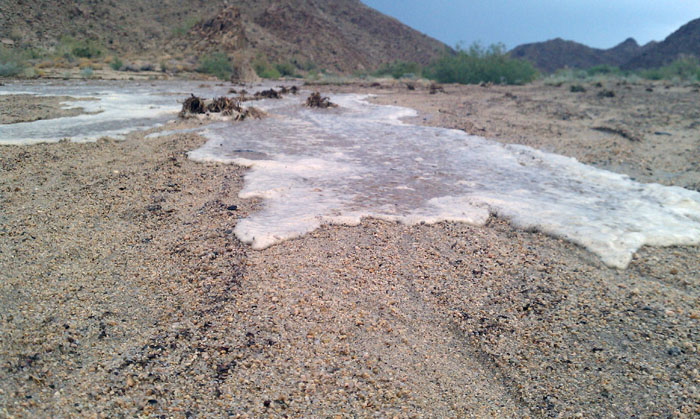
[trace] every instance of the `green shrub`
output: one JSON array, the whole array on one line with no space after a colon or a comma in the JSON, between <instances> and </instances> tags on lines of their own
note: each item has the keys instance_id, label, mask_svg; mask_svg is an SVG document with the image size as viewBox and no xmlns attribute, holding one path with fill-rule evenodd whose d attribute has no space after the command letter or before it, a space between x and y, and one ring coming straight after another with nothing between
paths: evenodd
<instances>
[{"instance_id":1,"label":"green shrub","mask_svg":"<svg viewBox=\"0 0 700 419\"><path fill-rule=\"evenodd\" d=\"M622 75L622 73L618 67L607 65L598 65L587 69L586 72L588 76L607 75Z\"/></svg>"},{"instance_id":2,"label":"green shrub","mask_svg":"<svg viewBox=\"0 0 700 419\"><path fill-rule=\"evenodd\" d=\"M293 64L300 70L307 72L309 72L313 71L317 69L317 65L313 62L309 60L303 61L299 61L301 60L296 58L292 60Z\"/></svg>"},{"instance_id":3,"label":"green shrub","mask_svg":"<svg viewBox=\"0 0 700 419\"><path fill-rule=\"evenodd\" d=\"M75 38L68 36L63 36L60 40L57 46L55 55L63 57L70 62L73 62L75 57L92 59L93 58L98 58L102 56L104 51L101 45L95 40L76 40Z\"/></svg>"},{"instance_id":4,"label":"green shrub","mask_svg":"<svg viewBox=\"0 0 700 419\"><path fill-rule=\"evenodd\" d=\"M662 72L658 69L651 69L647 70L643 70L638 73L642 76L642 77L646 79L655 81L657 80L661 80L664 78Z\"/></svg>"},{"instance_id":5,"label":"green shrub","mask_svg":"<svg viewBox=\"0 0 700 419\"><path fill-rule=\"evenodd\" d=\"M553 76L565 80L586 80L589 76L587 70L577 69L563 68L565 69L560 69L555 72Z\"/></svg>"},{"instance_id":6,"label":"green shrub","mask_svg":"<svg viewBox=\"0 0 700 419\"><path fill-rule=\"evenodd\" d=\"M94 74L94 70L90 67L85 67L87 68L83 68L80 73L82 78L91 78Z\"/></svg>"},{"instance_id":7,"label":"green shrub","mask_svg":"<svg viewBox=\"0 0 700 419\"><path fill-rule=\"evenodd\" d=\"M24 67L14 62L10 62L6 63L0 63L0 77L13 77L17 76L23 72Z\"/></svg>"},{"instance_id":8,"label":"green shrub","mask_svg":"<svg viewBox=\"0 0 700 419\"><path fill-rule=\"evenodd\" d=\"M179 36L183 36L187 34L201 19L198 17L189 17L181 24L172 29L173 35Z\"/></svg>"},{"instance_id":9,"label":"green shrub","mask_svg":"<svg viewBox=\"0 0 700 419\"><path fill-rule=\"evenodd\" d=\"M290 62L285 62L283 63L279 63L274 66L281 76L286 77L293 77L297 78L302 76L296 74L296 69L295 65Z\"/></svg>"},{"instance_id":10,"label":"green shrub","mask_svg":"<svg viewBox=\"0 0 700 419\"><path fill-rule=\"evenodd\" d=\"M304 76L305 80L310 81L316 81L320 79L320 75L318 71L314 69L309 71L308 71L305 77Z\"/></svg>"},{"instance_id":11,"label":"green shrub","mask_svg":"<svg viewBox=\"0 0 700 419\"><path fill-rule=\"evenodd\" d=\"M700 61L697 57L689 56L682 57L667 65L659 68L639 71L638 74L642 77L651 80L670 80L674 79L687 80L700 80Z\"/></svg>"},{"instance_id":12,"label":"green shrub","mask_svg":"<svg viewBox=\"0 0 700 419\"><path fill-rule=\"evenodd\" d=\"M489 82L497 84L525 84L537 79L538 73L532 64L526 61L511 58L506 53L505 46L501 44L494 44L486 49L476 42L467 51L458 45L456 54L443 57L425 69L424 74L427 78L443 83L475 84L485 82Z\"/></svg>"},{"instance_id":13,"label":"green shrub","mask_svg":"<svg viewBox=\"0 0 700 419\"><path fill-rule=\"evenodd\" d=\"M71 51L74 56L81 58L88 58L88 59L101 57L102 51L98 45L93 41L87 40L89 41L78 41Z\"/></svg>"},{"instance_id":14,"label":"green shrub","mask_svg":"<svg viewBox=\"0 0 700 419\"><path fill-rule=\"evenodd\" d=\"M264 79L278 79L283 76L277 69L273 67L265 60L259 59L253 63L254 70L258 76Z\"/></svg>"},{"instance_id":15,"label":"green shrub","mask_svg":"<svg viewBox=\"0 0 700 419\"><path fill-rule=\"evenodd\" d=\"M210 74L215 76L220 79L225 80L230 79L234 70L233 65L229 57L223 53L217 52L206 56L201 60L197 71L201 73Z\"/></svg>"},{"instance_id":16,"label":"green shrub","mask_svg":"<svg viewBox=\"0 0 700 419\"><path fill-rule=\"evenodd\" d=\"M410 62L396 61L396 62L384 65L377 70L372 75L376 77L386 76L389 75L396 79L404 77L413 77L421 74L421 67L418 63Z\"/></svg>"},{"instance_id":17,"label":"green shrub","mask_svg":"<svg viewBox=\"0 0 700 419\"><path fill-rule=\"evenodd\" d=\"M0 77L14 77L20 75L26 67L26 61L24 56L16 51L4 48L0 48Z\"/></svg>"},{"instance_id":18,"label":"green shrub","mask_svg":"<svg viewBox=\"0 0 700 419\"><path fill-rule=\"evenodd\" d=\"M124 64L123 63L118 57L113 57L112 62L111 60L110 66L113 70L118 71L122 68Z\"/></svg>"}]
</instances>

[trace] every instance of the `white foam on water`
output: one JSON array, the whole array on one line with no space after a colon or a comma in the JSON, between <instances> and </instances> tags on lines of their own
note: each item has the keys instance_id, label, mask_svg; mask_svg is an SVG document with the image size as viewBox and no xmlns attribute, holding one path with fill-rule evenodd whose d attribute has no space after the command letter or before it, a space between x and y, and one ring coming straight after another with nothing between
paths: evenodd
<instances>
[{"instance_id":1,"label":"white foam on water","mask_svg":"<svg viewBox=\"0 0 700 419\"><path fill-rule=\"evenodd\" d=\"M189 156L195 160L235 163L250 167L241 198L263 198L263 209L238 223L235 232L240 239L259 249L309 232L324 224L359 224L364 216L412 224L458 221L482 226L492 212L523 228L536 229L575 242L595 253L610 267L624 268L640 246L696 245L700 243L700 193L679 188L633 182L628 177L583 165L576 160L516 145L505 145L453 130L418 126L402 123L402 118L417 115L412 109L368 104L360 95L339 95L332 98L341 108L325 110L304 109L301 97L288 96L284 99L253 102L272 116L263 120L238 123L218 122L197 129L210 140ZM26 144L70 138L74 141L92 141L103 136L119 136L135 130L155 127L175 118L181 102L190 92L207 98L222 95L222 87L213 83L184 82L156 83L93 82L81 83L9 83L0 89L0 94L28 94L92 99L65 102L64 106L83 108L92 114L0 126L0 144ZM181 131L168 131L159 136Z\"/></svg>"},{"instance_id":2,"label":"white foam on water","mask_svg":"<svg viewBox=\"0 0 700 419\"><path fill-rule=\"evenodd\" d=\"M202 132L209 140L204 146L190 153L192 159L240 164L249 167L241 198L263 198L263 209L236 224L235 232L238 238L258 249L305 234L324 224L358 224L364 216L412 224L454 221L483 225L491 212L504 217L519 227L539 230L574 242L597 254L609 267L624 268L640 246L696 245L700 243L700 194L680 188L634 182L627 177L582 164L577 160L517 145L504 145L455 130L417 126L401 122L403 117L415 115L415 111L399 107L372 105L358 95L339 95L331 98L341 107L330 110L305 109L299 101L277 102L273 117L258 121L211 125Z\"/></svg>"},{"instance_id":3,"label":"white foam on water","mask_svg":"<svg viewBox=\"0 0 700 419\"><path fill-rule=\"evenodd\" d=\"M68 96L74 99L62 103L63 108L83 108L85 112L81 115L21 123L0 125L0 145L5 144L24 145L45 142L56 142L63 139L79 142L93 141L106 136L119 139L131 132L157 127L175 118L180 110L182 101L190 94L208 98L225 95L227 89L218 83L206 82L107 82L100 81L80 82L52 83L10 83L0 88L0 95L25 94L40 96ZM272 86L261 85L251 90L258 90Z\"/></svg>"}]
</instances>

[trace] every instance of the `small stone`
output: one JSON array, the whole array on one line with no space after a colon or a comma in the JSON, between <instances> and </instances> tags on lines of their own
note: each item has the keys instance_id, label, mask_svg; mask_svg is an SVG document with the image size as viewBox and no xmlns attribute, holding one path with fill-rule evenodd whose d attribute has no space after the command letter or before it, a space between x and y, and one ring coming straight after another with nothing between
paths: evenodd
<instances>
[{"instance_id":1,"label":"small stone","mask_svg":"<svg viewBox=\"0 0 700 419\"><path fill-rule=\"evenodd\" d=\"M671 356L677 356L681 354L682 353L680 348L676 347L672 347L668 349L667 353Z\"/></svg>"}]
</instances>

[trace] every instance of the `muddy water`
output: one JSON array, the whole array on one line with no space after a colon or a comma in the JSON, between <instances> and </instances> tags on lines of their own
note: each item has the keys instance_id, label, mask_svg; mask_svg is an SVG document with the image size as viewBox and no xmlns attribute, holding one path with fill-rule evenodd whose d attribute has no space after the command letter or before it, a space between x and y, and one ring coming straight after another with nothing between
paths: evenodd
<instances>
[{"instance_id":1,"label":"muddy water","mask_svg":"<svg viewBox=\"0 0 700 419\"><path fill-rule=\"evenodd\" d=\"M236 236L258 249L307 233L326 223L358 224L364 216L409 223L432 223L448 220L483 225L492 212L523 228L534 228L579 244L597 255L610 267L624 268L638 248L646 244L659 246L700 244L700 193L679 188L637 183L624 176L587 166L573 159L520 146L504 145L458 131L403 123L401 118L415 115L411 109L369 104L359 95L339 95L332 98L340 108L316 111L302 106L303 96L289 96L282 100L266 100L254 103L271 114L268 119L240 123L218 122L195 130L209 139L206 145L189 153L194 160L234 163L250 167L241 196L245 198L259 197L264 200L263 210L236 224ZM191 93L206 97L225 95L228 85L190 82L130 83L121 82L80 84L61 83L13 84L0 88L0 94L26 94L68 96L83 100L65 102L65 106L81 106L88 114L70 117L0 126L0 144L28 144L69 138L74 141L91 141L103 136L120 136L135 130L155 127L175 118L182 100Z\"/></svg>"},{"instance_id":2,"label":"muddy water","mask_svg":"<svg viewBox=\"0 0 700 419\"><path fill-rule=\"evenodd\" d=\"M324 224L338 223L356 225L365 216L414 224L451 220L483 225L491 212L507 218L518 227L536 229L578 243L599 256L610 267L625 268L635 251L643 245L696 244L700 242L700 194L680 188L634 182L625 176L584 165L573 159L536 150L525 146L505 145L459 131L401 123L401 118L414 115L411 109L369 104L356 94L332 97L341 107L331 110L313 110L304 108L299 100L280 101L267 109L274 117L261 121L211 126L202 133L210 140L205 146L189 154L195 160L230 162L250 167L241 196L264 198L264 210L238 223L235 231L240 239L259 249L307 233Z\"/></svg>"},{"instance_id":3,"label":"muddy water","mask_svg":"<svg viewBox=\"0 0 700 419\"><path fill-rule=\"evenodd\" d=\"M27 94L41 96L69 96L75 99L61 103L66 108L82 108L85 113L76 116L5 125L0 125L0 144L28 144L44 142L56 142L62 139L69 139L76 142L93 141L103 136L119 137L134 131L152 128L174 119L181 108L181 101L191 94L209 98L226 94L229 84L206 82L172 82L76 81L58 81L54 82L20 83L9 83L0 88L0 94Z\"/></svg>"}]
</instances>

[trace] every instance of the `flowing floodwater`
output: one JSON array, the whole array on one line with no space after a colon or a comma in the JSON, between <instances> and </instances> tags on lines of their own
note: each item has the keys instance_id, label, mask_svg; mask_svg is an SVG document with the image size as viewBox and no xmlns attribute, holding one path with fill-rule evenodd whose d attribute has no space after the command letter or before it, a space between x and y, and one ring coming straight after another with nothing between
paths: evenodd
<instances>
[{"instance_id":1,"label":"flowing floodwater","mask_svg":"<svg viewBox=\"0 0 700 419\"><path fill-rule=\"evenodd\" d=\"M30 144L44 142L56 142L67 137L76 142L91 141L103 136L120 137L133 131L151 128L174 119L181 108L182 99L191 93L206 97L225 94L221 92L222 87L214 83L188 82L126 82L122 81L106 82L85 82L78 84L74 81L58 81L50 83L10 83L0 88L0 95L17 94L25 94L41 96L68 96L74 99L63 102L64 108L82 108L85 113L77 116L5 125L0 125L0 144Z\"/></svg>"},{"instance_id":2,"label":"flowing floodwater","mask_svg":"<svg viewBox=\"0 0 700 419\"><path fill-rule=\"evenodd\" d=\"M411 109L370 104L357 94L332 97L341 106L334 110L314 110L305 108L297 101L286 101L268 109L275 117L260 121L211 126L202 133L209 140L205 146L189 154L194 160L229 162L250 167L241 198L264 198L264 209L239 222L235 230L238 237L256 248L263 248L279 241L304 234L324 224L338 223L356 225L364 216L409 223L431 223L447 220L483 225L491 212L503 216L519 227L537 229L579 244L596 254L609 266L622 268L627 266L634 252L643 245L696 244L700 242L700 193L680 188L634 182L627 177L582 164L574 159L540 151L525 146L501 144L455 130L418 126L400 122L400 118L415 115Z\"/></svg>"},{"instance_id":3,"label":"flowing floodwater","mask_svg":"<svg viewBox=\"0 0 700 419\"><path fill-rule=\"evenodd\" d=\"M610 267L626 268L635 250L644 245L691 245L700 243L700 193L676 187L637 183L627 177L585 165L573 159L517 145L505 145L455 130L418 126L402 122L401 118L416 115L411 109L370 104L360 95L339 95L332 98L341 107L328 110L309 109L302 106L301 97L290 96L282 100L267 100L254 103L271 114L267 119L237 123L213 123L198 130L209 140L204 146L189 153L192 159L240 164L249 167L241 197L264 199L262 210L239 222L235 229L237 237L257 248L263 248L283 240L300 236L325 224L358 224L364 216L407 223L433 223L448 220L483 225L491 212L506 218L519 227L539 230L577 243L596 254ZM122 103L132 101L151 111L150 124L157 120L167 89L148 89L153 108L146 104L143 90L119 91L115 95L123 94ZM53 120L57 130L71 127L87 139L91 129L81 130L73 117ZM0 143L11 139L0 125Z\"/></svg>"}]
</instances>

